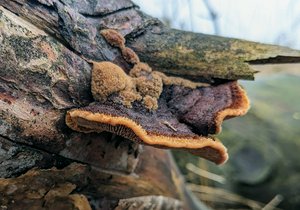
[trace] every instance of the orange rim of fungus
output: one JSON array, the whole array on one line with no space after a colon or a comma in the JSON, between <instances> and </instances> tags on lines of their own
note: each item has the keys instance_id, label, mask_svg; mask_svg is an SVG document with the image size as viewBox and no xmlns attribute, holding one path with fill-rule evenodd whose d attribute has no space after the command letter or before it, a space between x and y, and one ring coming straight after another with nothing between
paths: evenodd
<instances>
[{"instance_id":1,"label":"orange rim of fungus","mask_svg":"<svg viewBox=\"0 0 300 210\"><path fill-rule=\"evenodd\" d=\"M222 129L222 127L221 126L224 120L227 119L234 117L245 115L248 111L250 107L250 102L247 96L247 94L245 90L236 82L236 85L238 94L234 94L239 98L235 103L221 111L217 113L216 118L215 116L216 130L216 134L220 133Z\"/></svg>"},{"instance_id":2,"label":"orange rim of fungus","mask_svg":"<svg viewBox=\"0 0 300 210\"><path fill-rule=\"evenodd\" d=\"M66 121L67 125L74 130L87 133L92 132L97 132L97 131L87 127L79 127L76 121L77 118L81 118L92 122L106 124L113 126L124 126L130 129L144 144L157 147L163 147L172 149L184 149L189 151L192 153L197 155L198 150L201 154L201 149L207 148L212 149L216 152L218 157L209 159L217 164L221 164L227 161L228 157L227 150L225 146L219 141L207 136L185 137L181 137L162 135L155 134L149 133L140 125L136 122L128 118L119 116L113 116L109 114L97 113L92 113L91 111L87 111L78 109L74 109L67 112ZM229 107L217 113L215 118L216 128L216 133L221 132L221 125L224 119L244 115L248 111L249 107L249 101L247 97L246 92L237 84L237 89L239 98L236 103L233 104Z\"/></svg>"},{"instance_id":3,"label":"orange rim of fungus","mask_svg":"<svg viewBox=\"0 0 300 210\"><path fill-rule=\"evenodd\" d=\"M206 147L210 147L214 149L219 151L224 160L222 163L228 159L227 150L221 142L217 141L213 141L211 138L207 137L200 136L196 138L179 137L165 136L164 135L148 134L142 127L132 120L124 117L119 117L113 116L106 114L96 113L92 113L88 111L78 110L72 110L67 113L66 121L68 126L75 130L83 132L95 132L94 130L90 131L88 129L85 131L78 128L77 124L72 120L78 118L82 118L92 122L108 124L114 126L122 125L132 130L138 138L142 140L146 145L166 147L176 149L198 149Z\"/></svg>"}]
</instances>

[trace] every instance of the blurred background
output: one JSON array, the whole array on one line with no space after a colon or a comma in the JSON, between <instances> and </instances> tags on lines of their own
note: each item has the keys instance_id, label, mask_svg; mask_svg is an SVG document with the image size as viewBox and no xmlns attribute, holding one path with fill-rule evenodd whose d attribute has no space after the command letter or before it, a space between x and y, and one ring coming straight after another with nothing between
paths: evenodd
<instances>
[{"instance_id":1,"label":"blurred background","mask_svg":"<svg viewBox=\"0 0 300 210\"><path fill-rule=\"evenodd\" d=\"M230 159L225 165L217 166L205 160L177 151L173 152L176 160L188 183L189 188L194 192L196 196L213 209L262 209L266 210L277 209L300 210L300 64L286 64L280 65L255 66L262 71L256 75L255 81L240 81L247 91L251 102L251 109L245 117L237 118L226 121L223 125L223 133L218 136L229 150ZM161 20L171 27L183 30L242 39L271 44L286 46L296 49L300 49L300 1L294 0L245 0L241 1L233 0L154 0L150 1L133 0L145 12Z\"/></svg>"}]
</instances>

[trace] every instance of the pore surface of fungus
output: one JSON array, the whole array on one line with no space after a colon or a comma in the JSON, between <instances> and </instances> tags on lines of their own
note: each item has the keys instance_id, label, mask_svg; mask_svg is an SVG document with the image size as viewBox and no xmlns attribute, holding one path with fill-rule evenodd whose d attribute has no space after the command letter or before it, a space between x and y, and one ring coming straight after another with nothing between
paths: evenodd
<instances>
[{"instance_id":1,"label":"pore surface of fungus","mask_svg":"<svg viewBox=\"0 0 300 210\"><path fill-rule=\"evenodd\" d=\"M221 125L224 119L242 115L246 113L249 107L249 102L245 92L236 81L228 81L218 85L212 85L204 83L197 83L181 78L168 76L158 71L154 71L145 63L140 62L135 52L125 46L125 40L115 31L109 29L100 32L110 44L119 48L125 60L134 66L128 74L121 68L110 62L93 62L92 83L92 92L95 102L86 107L68 111L66 118L67 125L74 130L82 132L99 132L108 131L140 143L160 148L168 148L183 149L219 164L225 162L228 157L226 149L222 143L209 135L221 132Z\"/></svg>"}]
</instances>

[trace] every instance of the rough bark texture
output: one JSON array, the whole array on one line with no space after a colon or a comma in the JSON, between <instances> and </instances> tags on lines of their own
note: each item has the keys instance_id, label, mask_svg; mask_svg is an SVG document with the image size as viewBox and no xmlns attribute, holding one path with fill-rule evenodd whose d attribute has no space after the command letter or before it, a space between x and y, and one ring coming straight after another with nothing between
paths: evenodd
<instances>
[{"instance_id":1,"label":"rough bark texture","mask_svg":"<svg viewBox=\"0 0 300 210\"><path fill-rule=\"evenodd\" d=\"M197 80L207 80L213 82L219 79L253 79L255 71L251 68L247 62L255 64L264 63L275 63L300 62L300 52L283 47L262 44L240 40L180 31L167 28L158 20L148 16L138 10L138 7L128 0L116 1L95 0L91 1L67 0L63 1L55 0L2 0L1 4L21 17L28 20L41 28L48 33L60 39L76 52L94 60L110 60L120 64L120 55L118 51L113 49L105 43L103 39L99 34L99 30L106 28L111 28L119 30L126 38L130 47L134 49L138 53L142 60L147 61L153 68L164 72L171 75L175 75Z\"/></svg>"},{"instance_id":2,"label":"rough bark texture","mask_svg":"<svg viewBox=\"0 0 300 210\"><path fill-rule=\"evenodd\" d=\"M142 147L108 133L100 135L72 132L64 123L65 113L69 108L84 106L92 101L90 86L91 67L80 55L93 60L110 60L128 69L129 67L120 56L120 52L106 43L99 33L100 28L117 28L126 37L130 46L138 52L140 57L154 67L169 74L189 78L214 82L223 79L253 78L253 71L245 61L263 59L259 62L278 61L278 59L267 59L276 56L290 56L287 61L299 61L299 52L284 48L172 30L164 27L159 21L144 14L131 2L126 0L118 1L94 0L90 1L70 0L0 0L0 9L0 164L0 180L1 208L18 209L46 208L51 209L86 209L87 201L95 209L111 209L142 202L140 198L133 202L129 198L144 196L159 195L170 198L160 199L171 209L177 209L184 205L188 208L196 207L184 187L182 178L168 152L147 147ZM284 62L287 57L281 57L280 61ZM63 205L61 199L69 201ZM173 199L182 200L170 203Z\"/></svg>"},{"instance_id":3,"label":"rough bark texture","mask_svg":"<svg viewBox=\"0 0 300 210\"><path fill-rule=\"evenodd\" d=\"M168 152L146 147L142 148L110 133L105 133L101 135L76 133L67 128L64 122L66 110L72 107L85 105L91 102L90 85L90 73L91 67L81 58L58 41L34 26L11 13L4 8L0 8L0 43L0 107L1 111L0 130L1 179L0 184L1 204L9 209L29 209L33 206L54 209L66 208L73 209L80 208L78 203L84 203L87 199L81 196L88 197L94 209L108 208L112 209L116 207L119 199L151 195L159 195L184 201L186 197L182 179ZM45 198L47 192L58 188L67 183L64 173L81 175L89 181L78 184L72 179L68 180L67 192L62 195L58 193L55 199ZM51 167L55 167L63 171L58 182L53 173L58 170ZM47 177L53 177L55 184L41 181ZM64 206L61 202L61 199L67 199L69 203ZM24 192L37 190L42 190L29 195ZM76 161L87 165L85 166L76 166ZM73 162L75 168L65 167ZM17 176L26 173L24 180ZM85 167L83 171L77 170L77 167ZM32 170L32 168L48 169L46 170ZM39 173L45 174L45 178L41 175ZM169 209L174 209L171 204ZM31 183L25 185L21 183ZM9 186L14 186L12 190Z\"/></svg>"}]
</instances>

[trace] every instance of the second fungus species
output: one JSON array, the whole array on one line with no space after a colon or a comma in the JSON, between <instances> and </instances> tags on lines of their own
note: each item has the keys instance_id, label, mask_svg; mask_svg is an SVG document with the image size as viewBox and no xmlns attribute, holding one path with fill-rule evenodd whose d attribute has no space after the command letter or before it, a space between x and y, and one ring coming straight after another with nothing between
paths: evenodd
<instances>
[{"instance_id":1,"label":"second fungus species","mask_svg":"<svg viewBox=\"0 0 300 210\"><path fill-rule=\"evenodd\" d=\"M69 110L66 116L66 124L74 130L87 133L108 131L124 137L135 142L160 148L169 148L186 150L193 154L197 155L219 164L223 163L229 158L225 146L212 135L220 132L223 120L245 114L249 107L249 102L245 92L236 81L228 81L218 85L193 82L189 80L177 77L171 77L157 71L153 71L146 63L140 62L136 54L129 48L125 47L123 37L115 31L107 29L100 32L110 44L119 48L125 60L134 65L128 74L120 67L110 62L93 62L92 83L92 92L95 102L86 107Z\"/></svg>"},{"instance_id":2,"label":"second fungus species","mask_svg":"<svg viewBox=\"0 0 300 210\"><path fill-rule=\"evenodd\" d=\"M136 77L145 76L149 75L152 71L151 67L148 64L141 62L137 64L133 66L134 67L130 70L129 75L132 77Z\"/></svg>"},{"instance_id":3,"label":"second fungus species","mask_svg":"<svg viewBox=\"0 0 300 210\"><path fill-rule=\"evenodd\" d=\"M152 97L158 99L161 93L163 88L163 84L162 80L160 76L155 74L151 74L147 77L148 76L141 76L137 78L136 79L136 87L139 93L143 96L147 96L147 95Z\"/></svg>"},{"instance_id":4,"label":"second fungus species","mask_svg":"<svg viewBox=\"0 0 300 210\"><path fill-rule=\"evenodd\" d=\"M98 63L94 62L93 65L91 89L94 99L100 101L106 100L107 97L113 93L118 92L125 90L126 87L130 86L130 79L122 69L118 66L110 62L104 62Z\"/></svg>"},{"instance_id":5,"label":"second fungus species","mask_svg":"<svg viewBox=\"0 0 300 210\"><path fill-rule=\"evenodd\" d=\"M119 47L119 48L125 46L125 39L121 34L116 31L112 29L105 29L100 32L101 34L112 46Z\"/></svg>"},{"instance_id":6,"label":"second fungus species","mask_svg":"<svg viewBox=\"0 0 300 210\"><path fill-rule=\"evenodd\" d=\"M143 99L143 105L150 110L155 110L159 107L158 106L156 98L154 98L148 95L146 95Z\"/></svg>"},{"instance_id":7,"label":"second fungus species","mask_svg":"<svg viewBox=\"0 0 300 210\"><path fill-rule=\"evenodd\" d=\"M121 51L124 58L127 62L132 64L136 64L140 62L139 58L135 52L131 49L127 47L123 47L125 48L121 48Z\"/></svg>"}]
</instances>

